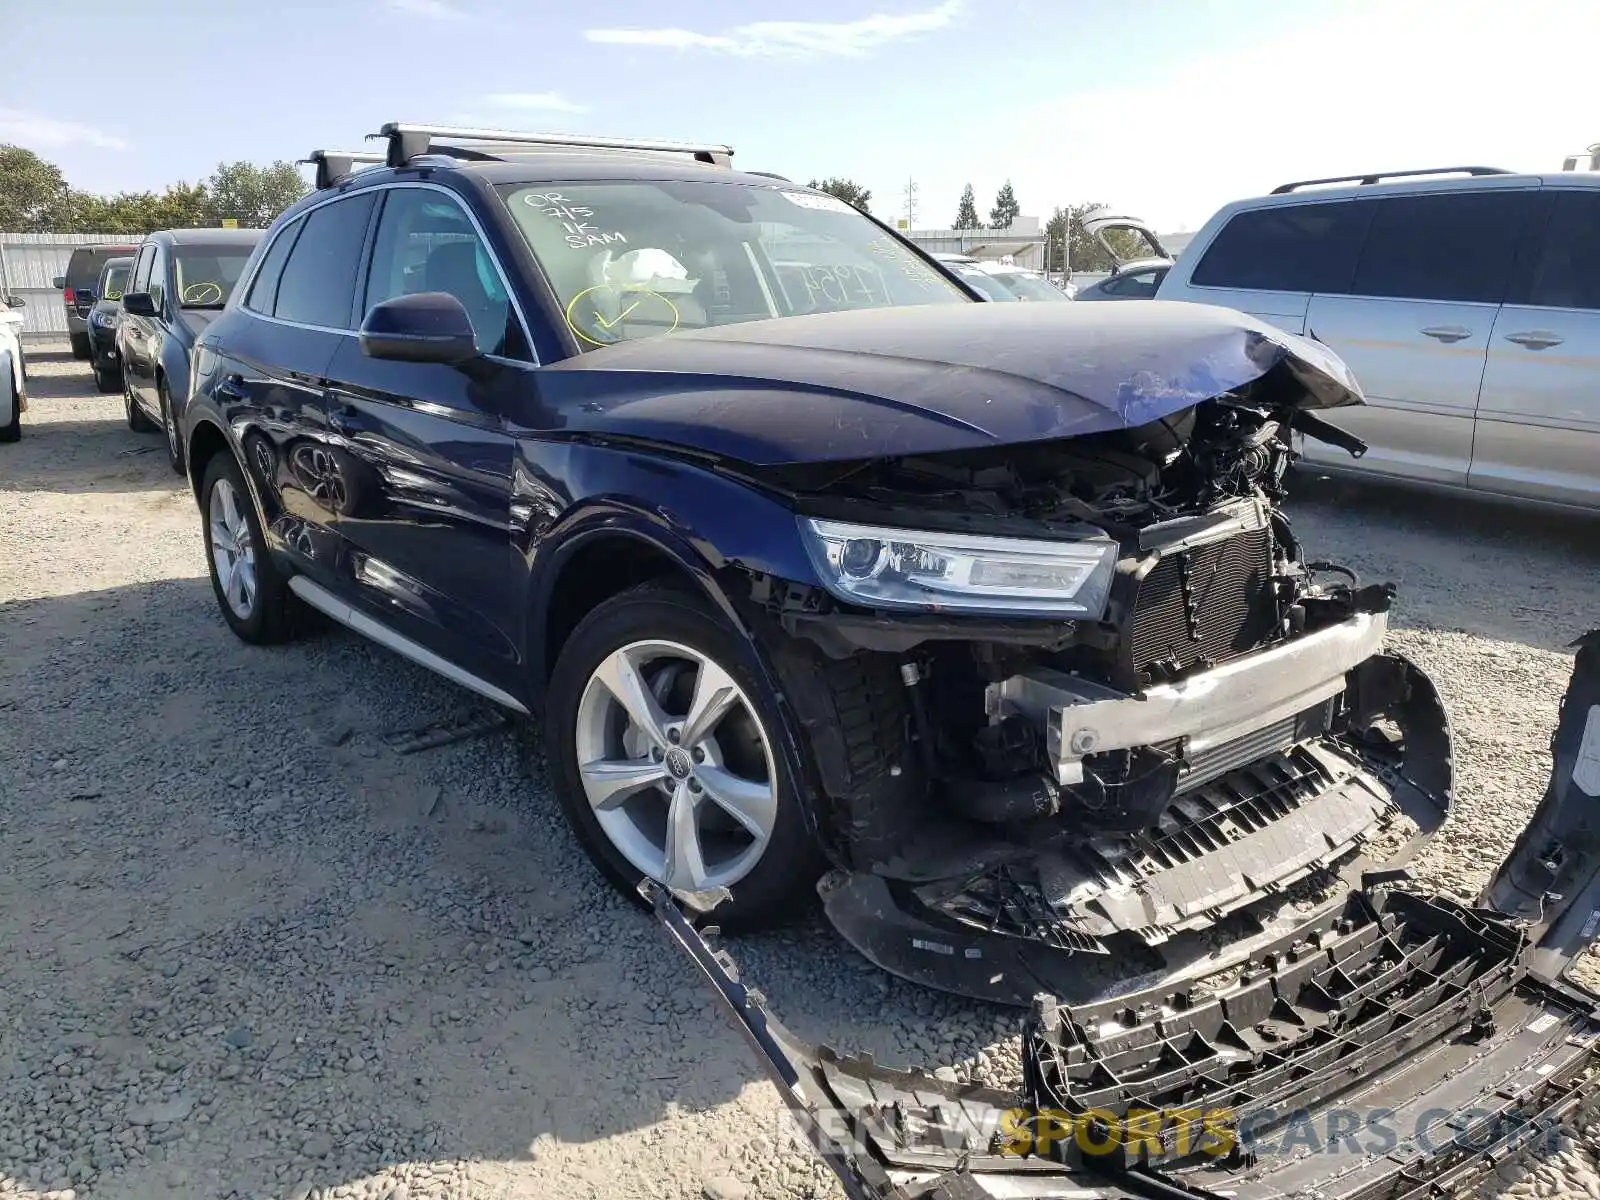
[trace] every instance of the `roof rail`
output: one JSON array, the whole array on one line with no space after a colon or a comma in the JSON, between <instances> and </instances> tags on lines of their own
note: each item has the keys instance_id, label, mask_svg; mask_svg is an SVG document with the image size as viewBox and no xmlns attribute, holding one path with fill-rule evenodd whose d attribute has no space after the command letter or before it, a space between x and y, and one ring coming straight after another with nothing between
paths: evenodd
<instances>
[{"instance_id":1,"label":"roof rail","mask_svg":"<svg viewBox=\"0 0 1600 1200\"><path fill-rule=\"evenodd\" d=\"M316 168L315 187L320 190L332 187L353 173L356 164L380 164L385 162L385 155L362 151L317 149L298 162L314 164Z\"/></svg>"},{"instance_id":2,"label":"roof rail","mask_svg":"<svg viewBox=\"0 0 1600 1200\"><path fill-rule=\"evenodd\" d=\"M774 172L754 170L750 170L745 172L747 174L776 180L787 183L793 182L790 178L781 174Z\"/></svg>"},{"instance_id":3,"label":"roof rail","mask_svg":"<svg viewBox=\"0 0 1600 1200\"><path fill-rule=\"evenodd\" d=\"M1322 185L1349 183L1372 185L1386 180L1435 175L1458 174L1473 176L1505 175L1513 173L1505 169L1485 166L1455 166L1332 177L1286 183L1273 189L1270 194L1275 195L1291 193L1300 189Z\"/></svg>"},{"instance_id":4,"label":"roof rail","mask_svg":"<svg viewBox=\"0 0 1600 1200\"><path fill-rule=\"evenodd\" d=\"M445 138L455 142L497 143L504 147L541 146L653 151L688 154L700 162L727 167L731 164L732 149L725 145L625 138L421 125L391 122L383 125L376 137L387 138L388 148L385 160L390 167L402 167L409 159L431 152L433 138Z\"/></svg>"}]
</instances>

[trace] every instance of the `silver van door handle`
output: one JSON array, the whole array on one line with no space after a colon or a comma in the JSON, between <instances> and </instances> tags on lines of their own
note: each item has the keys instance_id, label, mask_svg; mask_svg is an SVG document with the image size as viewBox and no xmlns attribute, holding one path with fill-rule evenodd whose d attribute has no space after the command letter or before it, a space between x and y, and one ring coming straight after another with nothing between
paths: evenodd
<instances>
[{"instance_id":1,"label":"silver van door handle","mask_svg":"<svg viewBox=\"0 0 1600 1200\"><path fill-rule=\"evenodd\" d=\"M1473 335L1471 330L1458 325L1424 327L1420 330L1422 334L1446 343L1451 343L1469 338Z\"/></svg>"},{"instance_id":2,"label":"silver van door handle","mask_svg":"<svg viewBox=\"0 0 1600 1200\"><path fill-rule=\"evenodd\" d=\"M1506 335L1506 340L1533 350L1540 350L1561 344L1565 340L1560 336L1549 331L1539 330L1531 330Z\"/></svg>"}]
</instances>

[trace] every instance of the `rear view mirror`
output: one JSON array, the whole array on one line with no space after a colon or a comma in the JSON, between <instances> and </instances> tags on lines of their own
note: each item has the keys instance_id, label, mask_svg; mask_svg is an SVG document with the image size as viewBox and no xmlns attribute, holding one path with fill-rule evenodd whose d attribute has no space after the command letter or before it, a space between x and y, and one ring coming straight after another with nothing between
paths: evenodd
<instances>
[{"instance_id":1,"label":"rear view mirror","mask_svg":"<svg viewBox=\"0 0 1600 1200\"><path fill-rule=\"evenodd\" d=\"M155 317L157 314L153 299L148 292L131 292L124 294L122 302L125 311L129 314L144 317Z\"/></svg>"},{"instance_id":2,"label":"rear view mirror","mask_svg":"<svg viewBox=\"0 0 1600 1200\"><path fill-rule=\"evenodd\" d=\"M359 331L360 344L364 353L373 358L410 362L429 362L457 365L479 356L470 317L458 299L447 293L425 292L396 297L375 305L368 313Z\"/></svg>"},{"instance_id":3,"label":"rear view mirror","mask_svg":"<svg viewBox=\"0 0 1600 1200\"><path fill-rule=\"evenodd\" d=\"M57 276L52 279L52 288L59 290L64 290L66 285L66 281L64 276Z\"/></svg>"}]
</instances>

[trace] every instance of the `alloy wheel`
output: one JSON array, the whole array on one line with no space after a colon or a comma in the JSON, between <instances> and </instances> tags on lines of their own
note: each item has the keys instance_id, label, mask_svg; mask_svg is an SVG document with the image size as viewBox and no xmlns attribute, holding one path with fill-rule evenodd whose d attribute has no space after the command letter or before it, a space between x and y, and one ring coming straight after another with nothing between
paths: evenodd
<instances>
[{"instance_id":1,"label":"alloy wheel","mask_svg":"<svg viewBox=\"0 0 1600 1200\"><path fill-rule=\"evenodd\" d=\"M695 891L731 886L754 868L771 842L777 819L777 778L769 738L752 703L731 675L705 653L674 641L635 641L612 652L593 670L579 702L575 732L578 769L587 800L602 831L628 862L643 874L678 890Z\"/></svg>"},{"instance_id":2,"label":"alloy wheel","mask_svg":"<svg viewBox=\"0 0 1600 1200\"><path fill-rule=\"evenodd\" d=\"M220 478L213 485L208 505L208 520L212 557L219 588L234 614L242 620L248 620L253 612L258 595L254 543L241 498L232 483L226 478Z\"/></svg>"}]
</instances>

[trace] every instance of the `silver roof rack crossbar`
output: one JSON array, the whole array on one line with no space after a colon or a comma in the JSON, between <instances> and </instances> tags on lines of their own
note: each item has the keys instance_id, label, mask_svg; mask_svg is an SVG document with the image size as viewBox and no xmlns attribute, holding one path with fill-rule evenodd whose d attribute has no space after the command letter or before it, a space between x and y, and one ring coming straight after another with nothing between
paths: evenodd
<instances>
[{"instance_id":1,"label":"silver roof rack crossbar","mask_svg":"<svg viewBox=\"0 0 1600 1200\"><path fill-rule=\"evenodd\" d=\"M1387 180L1436 175L1457 174L1472 176L1506 175L1513 173L1505 169L1485 166L1454 166L1411 170L1373 173L1316 179L1286 183L1273 189L1271 194L1275 195L1291 193L1303 188L1344 183L1371 185Z\"/></svg>"},{"instance_id":2,"label":"silver roof rack crossbar","mask_svg":"<svg viewBox=\"0 0 1600 1200\"><path fill-rule=\"evenodd\" d=\"M409 159L430 152L433 138L443 138L455 142L495 143L502 147L521 146L541 146L651 151L689 154L698 161L721 166L730 166L733 150L725 145L643 139L437 126L391 122L383 125L376 137L387 138L388 152L385 160L390 167L403 166Z\"/></svg>"},{"instance_id":3,"label":"silver roof rack crossbar","mask_svg":"<svg viewBox=\"0 0 1600 1200\"><path fill-rule=\"evenodd\" d=\"M314 164L316 169L315 185L318 190L327 189L352 174L356 165L383 164L386 160L385 155L364 151L317 149L298 162Z\"/></svg>"}]
</instances>

